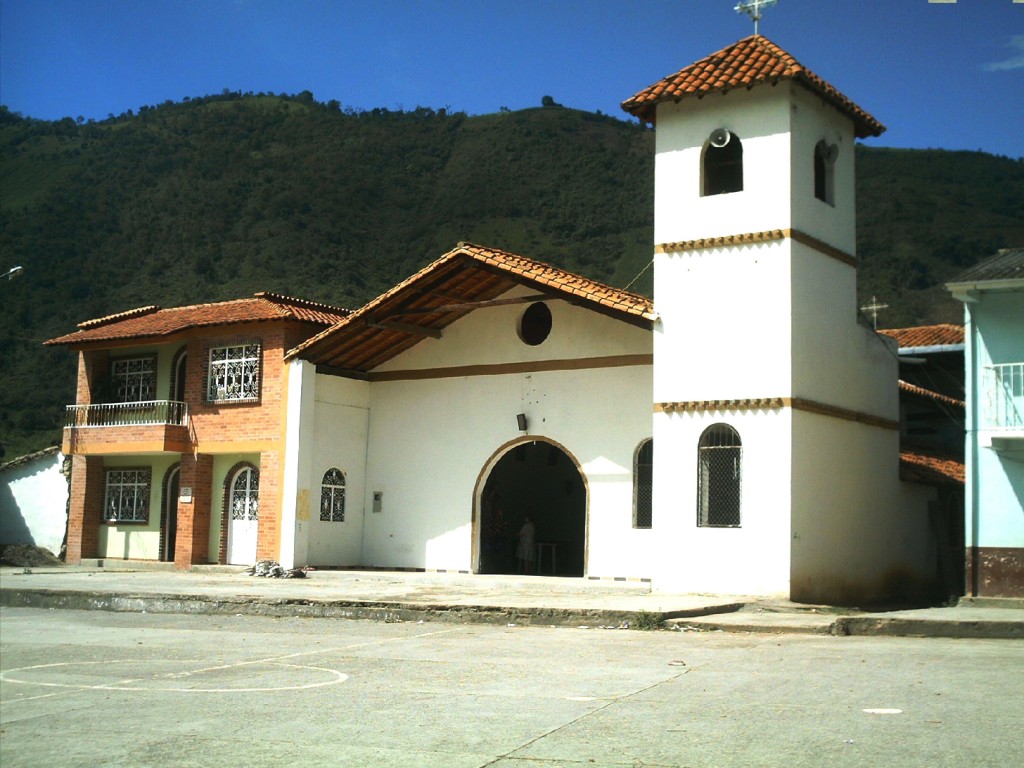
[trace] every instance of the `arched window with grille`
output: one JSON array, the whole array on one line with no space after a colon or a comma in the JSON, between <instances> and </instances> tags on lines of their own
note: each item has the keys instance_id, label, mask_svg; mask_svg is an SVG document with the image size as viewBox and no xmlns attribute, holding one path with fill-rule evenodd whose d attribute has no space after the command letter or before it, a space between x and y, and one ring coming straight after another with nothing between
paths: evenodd
<instances>
[{"instance_id":1,"label":"arched window with grille","mask_svg":"<svg viewBox=\"0 0 1024 768\"><path fill-rule=\"evenodd\" d=\"M324 474L321 487L321 497L320 520L327 522L344 522L345 516L345 477L339 468L331 468Z\"/></svg>"},{"instance_id":2,"label":"arched window with grille","mask_svg":"<svg viewBox=\"0 0 1024 768\"><path fill-rule=\"evenodd\" d=\"M730 425L718 423L708 427L701 435L698 446L698 492L697 525L703 527L739 527L741 520L741 473L742 447L739 435Z\"/></svg>"},{"instance_id":3,"label":"arched window with grille","mask_svg":"<svg viewBox=\"0 0 1024 768\"><path fill-rule=\"evenodd\" d=\"M653 439L647 439L641 443L636 452L634 463L634 516L633 527L638 528L652 528L652 512L653 448Z\"/></svg>"}]
</instances>

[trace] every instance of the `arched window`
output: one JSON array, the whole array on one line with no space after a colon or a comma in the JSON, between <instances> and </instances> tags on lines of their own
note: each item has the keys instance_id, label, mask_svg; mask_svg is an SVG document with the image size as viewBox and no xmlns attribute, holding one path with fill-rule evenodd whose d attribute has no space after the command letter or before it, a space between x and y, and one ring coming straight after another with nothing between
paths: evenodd
<instances>
[{"instance_id":1,"label":"arched window","mask_svg":"<svg viewBox=\"0 0 1024 768\"><path fill-rule=\"evenodd\" d=\"M634 528L652 528L652 512L653 448L653 439L648 439L641 443L636 452L634 466Z\"/></svg>"},{"instance_id":2,"label":"arched window","mask_svg":"<svg viewBox=\"0 0 1024 768\"><path fill-rule=\"evenodd\" d=\"M742 446L739 436L735 429L725 424L714 424L706 429L701 436L698 445L698 494L697 525L704 527L740 527Z\"/></svg>"},{"instance_id":3,"label":"arched window","mask_svg":"<svg viewBox=\"0 0 1024 768\"><path fill-rule=\"evenodd\" d=\"M343 522L345 514L345 476L338 468L331 468L324 474L321 487L320 520L330 522Z\"/></svg>"},{"instance_id":4,"label":"arched window","mask_svg":"<svg viewBox=\"0 0 1024 768\"><path fill-rule=\"evenodd\" d=\"M839 148L835 145L829 145L824 141L819 141L815 147L814 154L814 193L816 198L834 206L834 166Z\"/></svg>"},{"instance_id":5,"label":"arched window","mask_svg":"<svg viewBox=\"0 0 1024 768\"><path fill-rule=\"evenodd\" d=\"M247 466L238 471L232 480L230 502L230 519L236 521L253 521L258 520L259 470L251 466Z\"/></svg>"},{"instance_id":6,"label":"arched window","mask_svg":"<svg viewBox=\"0 0 1024 768\"><path fill-rule=\"evenodd\" d=\"M722 139L715 137L715 143L709 141L704 150L702 161L702 196L708 196L743 191L743 152L741 140L734 134L724 131L724 144Z\"/></svg>"}]
</instances>

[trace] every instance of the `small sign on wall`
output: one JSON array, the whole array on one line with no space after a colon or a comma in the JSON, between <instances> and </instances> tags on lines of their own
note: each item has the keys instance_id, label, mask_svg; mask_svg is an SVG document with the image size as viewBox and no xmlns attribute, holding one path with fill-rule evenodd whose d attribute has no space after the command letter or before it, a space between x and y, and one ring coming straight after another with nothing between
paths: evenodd
<instances>
[{"instance_id":1,"label":"small sign on wall","mask_svg":"<svg viewBox=\"0 0 1024 768\"><path fill-rule=\"evenodd\" d=\"M179 492L179 496L178 501L181 503L192 503L193 497L193 492L191 487L181 487Z\"/></svg>"},{"instance_id":2,"label":"small sign on wall","mask_svg":"<svg viewBox=\"0 0 1024 768\"><path fill-rule=\"evenodd\" d=\"M382 512L382 497L383 495L381 491L373 492L372 511L374 513L378 513Z\"/></svg>"}]
</instances>

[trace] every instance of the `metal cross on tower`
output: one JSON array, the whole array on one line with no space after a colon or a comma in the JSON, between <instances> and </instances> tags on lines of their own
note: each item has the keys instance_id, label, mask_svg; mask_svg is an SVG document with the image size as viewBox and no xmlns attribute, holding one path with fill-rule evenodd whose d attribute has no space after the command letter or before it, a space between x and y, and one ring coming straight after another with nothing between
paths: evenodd
<instances>
[{"instance_id":1,"label":"metal cross on tower","mask_svg":"<svg viewBox=\"0 0 1024 768\"><path fill-rule=\"evenodd\" d=\"M739 13L745 13L750 16L754 23L754 35L759 34L759 21L761 18L763 9L776 5L777 0L744 0L735 7L735 11Z\"/></svg>"},{"instance_id":2,"label":"metal cross on tower","mask_svg":"<svg viewBox=\"0 0 1024 768\"><path fill-rule=\"evenodd\" d=\"M877 330L877 322L879 311L890 306L886 304L880 304L875 296L873 295L870 303L860 308L863 312L868 313L871 317L874 329Z\"/></svg>"}]
</instances>

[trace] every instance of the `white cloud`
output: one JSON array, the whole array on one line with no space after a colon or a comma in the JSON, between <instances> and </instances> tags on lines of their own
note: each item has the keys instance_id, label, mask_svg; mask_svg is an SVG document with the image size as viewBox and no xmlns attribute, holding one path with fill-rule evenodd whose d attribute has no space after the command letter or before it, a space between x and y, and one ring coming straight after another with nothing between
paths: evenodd
<instances>
[{"instance_id":1,"label":"white cloud","mask_svg":"<svg viewBox=\"0 0 1024 768\"><path fill-rule=\"evenodd\" d=\"M1006 46L1012 49L1015 53L1004 60L988 63L983 65L983 69L990 72L1003 71L1024 68L1024 35L1015 35Z\"/></svg>"}]
</instances>

